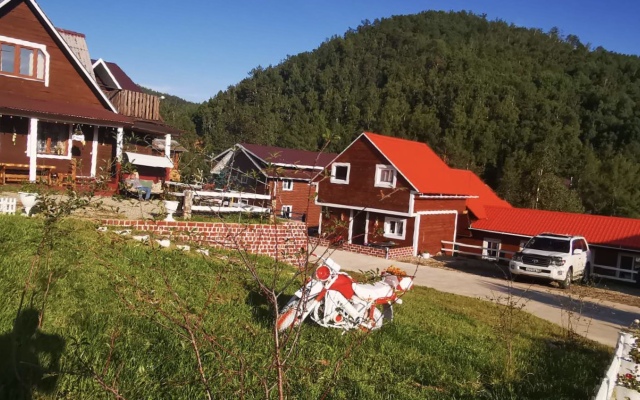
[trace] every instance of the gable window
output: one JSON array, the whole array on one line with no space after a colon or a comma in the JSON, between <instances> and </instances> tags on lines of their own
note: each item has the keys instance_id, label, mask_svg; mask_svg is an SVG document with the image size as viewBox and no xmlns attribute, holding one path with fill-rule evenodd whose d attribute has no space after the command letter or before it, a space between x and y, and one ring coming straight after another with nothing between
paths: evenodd
<instances>
[{"instance_id":1,"label":"gable window","mask_svg":"<svg viewBox=\"0 0 640 400\"><path fill-rule=\"evenodd\" d=\"M43 122L38 123L37 144L37 152L39 156L44 156L68 158L70 157L70 147L69 145L71 137L71 125Z\"/></svg>"},{"instance_id":2,"label":"gable window","mask_svg":"<svg viewBox=\"0 0 640 400\"><path fill-rule=\"evenodd\" d=\"M332 168L330 180L331 183L344 184L349 184L350 164L348 163L333 163Z\"/></svg>"},{"instance_id":3,"label":"gable window","mask_svg":"<svg viewBox=\"0 0 640 400\"><path fill-rule=\"evenodd\" d=\"M375 182L375 187L380 187L395 188L396 184L396 170L392 166L379 164L376 165Z\"/></svg>"},{"instance_id":4,"label":"gable window","mask_svg":"<svg viewBox=\"0 0 640 400\"><path fill-rule=\"evenodd\" d=\"M294 186L293 180L289 179L284 179L282 182L282 190L285 191L292 191L293 189L293 184Z\"/></svg>"},{"instance_id":5,"label":"gable window","mask_svg":"<svg viewBox=\"0 0 640 400\"><path fill-rule=\"evenodd\" d=\"M406 219L402 219L390 217L385 217L384 232L384 236L390 238L401 239L405 239L406 231Z\"/></svg>"},{"instance_id":6,"label":"gable window","mask_svg":"<svg viewBox=\"0 0 640 400\"><path fill-rule=\"evenodd\" d=\"M240 183L243 184L244 184L248 183L248 179L247 175L243 174L241 175L240 176Z\"/></svg>"},{"instance_id":7,"label":"gable window","mask_svg":"<svg viewBox=\"0 0 640 400\"><path fill-rule=\"evenodd\" d=\"M489 239L485 238L483 242L483 249L482 258L486 260L498 260L500 256L501 241L497 239Z\"/></svg>"},{"instance_id":8,"label":"gable window","mask_svg":"<svg viewBox=\"0 0 640 400\"><path fill-rule=\"evenodd\" d=\"M46 86L48 86L48 75L49 55L46 50L46 46L4 36L0 36L0 74L3 75L33 80L44 81Z\"/></svg>"},{"instance_id":9,"label":"gable window","mask_svg":"<svg viewBox=\"0 0 640 400\"><path fill-rule=\"evenodd\" d=\"M281 217L284 218L290 219L292 216L292 206L290 205L283 205L281 209Z\"/></svg>"}]
</instances>

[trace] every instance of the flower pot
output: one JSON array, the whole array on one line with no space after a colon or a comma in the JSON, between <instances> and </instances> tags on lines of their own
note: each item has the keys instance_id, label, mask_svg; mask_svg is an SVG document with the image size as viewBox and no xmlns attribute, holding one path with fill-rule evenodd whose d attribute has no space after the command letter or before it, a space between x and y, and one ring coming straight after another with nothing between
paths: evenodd
<instances>
[{"instance_id":1,"label":"flower pot","mask_svg":"<svg viewBox=\"0 0 640 400\"><path fill-rule=\"evenodd\" d=\"M178 208L180 203L177 201L164 200L164 204L167 214L167 216L164 221L171 222L175 221L172 214L176 212Z\"/></svg>"},{"instance_id":2,"label":"flower pot","mask_svg":"<svg viewBox=\"0 0 640 400\"><path fill-rule=\"evenodd\" d=\"M28 216L30 216L31 209L35 206L38 201L38 194L36 193L24 192L19 192L19 197L22 204L24 208L25 214Z\"/></svg>"}]
</instances>

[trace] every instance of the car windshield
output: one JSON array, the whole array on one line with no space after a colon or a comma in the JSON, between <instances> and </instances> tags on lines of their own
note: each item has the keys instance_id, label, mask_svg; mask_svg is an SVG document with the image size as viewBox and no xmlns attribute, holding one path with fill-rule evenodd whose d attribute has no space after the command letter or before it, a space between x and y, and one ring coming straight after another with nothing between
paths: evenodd
<instances>
[{"instance_id":1,"label":"car windshield","mask_svg":"<svg viewBox=\"0 0 640 400\"><path fill-rule=\"evenodd\" d=\"M552 238L538 237L533 237L525 246L525 248L530 249L555 252L569 253L570 247L570 242L567 240L561 240Z\"/></svg>"}]
</instances>

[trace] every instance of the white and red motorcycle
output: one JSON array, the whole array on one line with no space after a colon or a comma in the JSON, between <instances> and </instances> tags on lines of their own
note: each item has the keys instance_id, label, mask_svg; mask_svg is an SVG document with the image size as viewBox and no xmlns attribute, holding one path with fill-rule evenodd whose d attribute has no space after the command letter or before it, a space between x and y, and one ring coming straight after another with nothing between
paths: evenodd
<instances>
[{"instance_id":1,"label":"white and red motorcycle","mask_svg":"<svg viewBox=\"0 0 640 400\"><path fill-rule=\"evenodd\" d=\"M281 310L277 322L277 330L283 331L290 327L299 325L308 317L323 327L337 328L347 330L358 328L364 330L370 330L379 329L385 320L389 321L393 319L393 303L402 304L402 300L397 295L408 290L413 286L413 277L399 277L395 275L383 275L381 281L371 284L360 284L356 282L347 274L340 271L341 267L336 262L329 258L320 258L318 266L306 285L299 289L289 301ZM378 306L383 307L381 311Z\"/></svg>"}]
</instances>

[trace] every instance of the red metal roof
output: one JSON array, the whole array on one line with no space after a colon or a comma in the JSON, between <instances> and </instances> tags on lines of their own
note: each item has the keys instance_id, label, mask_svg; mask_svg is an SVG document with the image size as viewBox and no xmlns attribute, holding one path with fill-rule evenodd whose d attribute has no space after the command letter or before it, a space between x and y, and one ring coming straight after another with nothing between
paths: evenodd
<instances>
[{"instance_id":1,"label":"red metal roof","mask_svg":"<svg viewBox=\"0 0 640 400\"><path fill-rule=\"evenodd\" d=\"M327 153L283 148L279 147L242 143L240 145L265 162L275 164L284 164L300 166L300 168L309 167L319 167L324 168L338 155L334 153Z\"/></svg>"},{"instance_id":2,"label":"red metal roof","mask_svg":"<svg viewBox=\"0 0 640 400\"><path fill-rule=\"evenodd\" d=\"M470 195L474 195L473 191L451 178L451 170L431 148L423 143L366 132L363 135L368 138L375 146L409 182L418 192L425 194Z\"/></svg>"},{"instance_id":3,"label":"red metal roof","mask_svg":"<svg viewBox=\"0 0 640 400\"><path fill-rule=\"evenodd\" d=\"M34 116L56 119L64 119L70 122L80 122L99 123L130 127L133 122L130 118L113 112L101 107L31 99L26 97L0 92L0 109L25 117Z\"/></svg>"},{"instance_id":4,"label":"red metal roof","mask_svg":"<svg viewBox=\"0 0 640 400\"><path fill-rule=\"evenodd\" d=\"M485 183L474 173L468 170L455 169L451 169L449 173L452 180L456 181L458 185L468 188L471 193L478 198L470 198L466 200L466 207L479 219L483 219L487 218L485 210L485 206L493 206L511 208L511 205L506 201L502 199Z\"/></svg>"},{"instance_id":5,"label":"red metal roof","mask_svg":"<svg viewBox=\"0 0 640 400\"><path fill-rule=\"evenodd\" d=\"M529 209L486 206L487 218L472 223L472 229L500 232L528 236L534 236L543 232L584 236L589 243L631 249L640 249L640 219L625 218L562 212Z\"/></svg>"}]
</instances>

